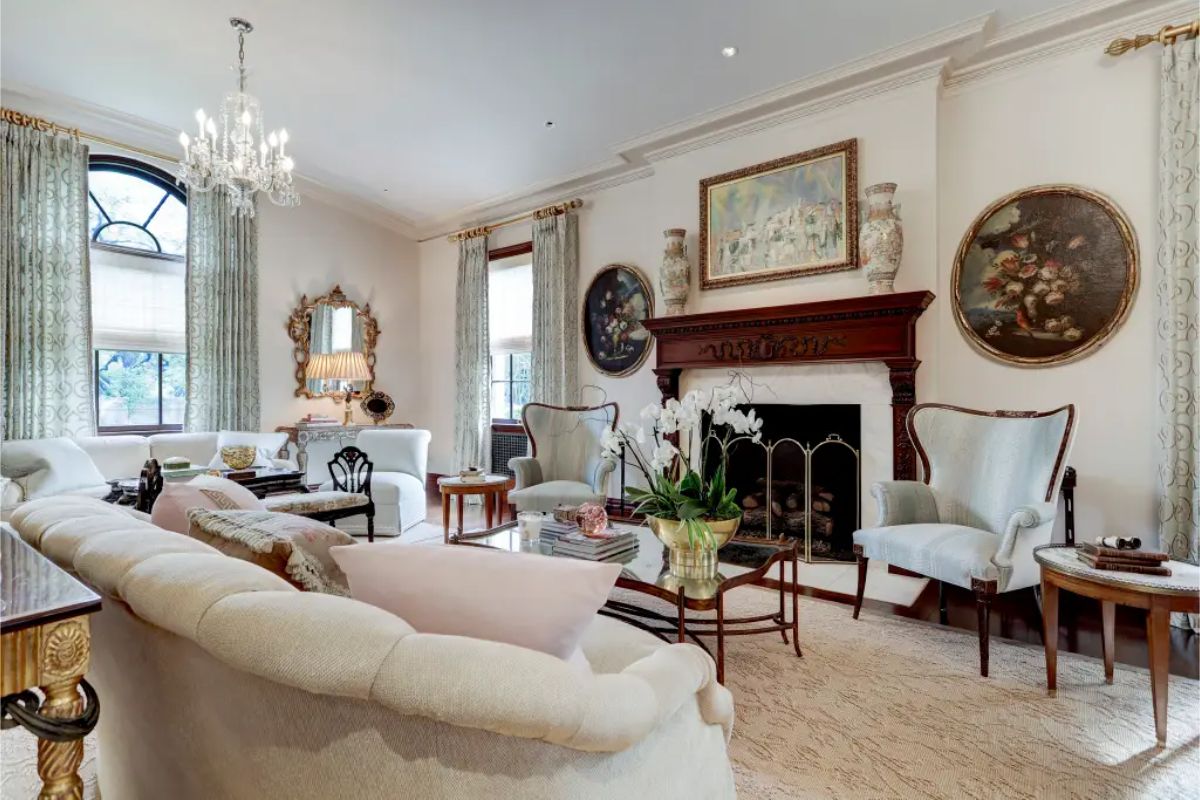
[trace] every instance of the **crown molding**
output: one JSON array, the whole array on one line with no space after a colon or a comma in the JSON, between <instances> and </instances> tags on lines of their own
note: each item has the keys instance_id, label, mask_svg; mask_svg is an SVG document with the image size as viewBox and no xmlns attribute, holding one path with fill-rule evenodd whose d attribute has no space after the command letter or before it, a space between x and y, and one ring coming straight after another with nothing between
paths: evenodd
<instances>
[{"instance_id":1,"label":"crown molding","mask_svg":"<svg viewBox=\"0 0 1200 800\"><path fill-rule=\"evenodd\" d=\"M131 114L23 84L3 82L0 87L4 105L29 114L49 119L59 124L79 129L136 147L167 154L178 148L178 131ZM411 221L377 204L306 174L297 172L294 176L302 200L307 197L359 217L411 239L416 239L416 231ZM176 159L150 159L160 166L172 171L177 164ZM99 150L120 149L98 143L95 148ZM138 158L150 158L139 153Z\"/></svg>"},{"instance_id":2,"label":"crown molding","mask_svg":"<svg viewBox=\"0 0 1200 800\"><path fill-rule=\"evenodd\" d=\"M966 87L1012 70L1081 50L1096 50L1098 59L1105 58L1099 50L1113 38L1133 31L1155 30L1194 14L1196 5L1188 0L1081 0L1034 16L1001 31L986 47L968 62L959 66L948 75L945 84L946 93L952 95Z\"/></svg>"}]
</instances>

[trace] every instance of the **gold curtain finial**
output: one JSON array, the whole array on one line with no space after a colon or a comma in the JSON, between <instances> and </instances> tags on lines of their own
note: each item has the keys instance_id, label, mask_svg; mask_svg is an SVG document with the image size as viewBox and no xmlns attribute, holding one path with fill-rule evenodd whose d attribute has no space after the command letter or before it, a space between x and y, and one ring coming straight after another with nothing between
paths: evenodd
<instances>
[{"instance_id":1,"label":"gold curtain finial","mask_svg":"<svg viewBox=\"0 0 1200 800\"><path fill-rule=\"evenodd\" d=\"M1172 26L1165 26L1154 34L1139 34L1129 38L1123 37L1115 39L1106 47L1105 52L1111 56L1119 56L1126 52L1139 49L1149 44L1156 42L1165 46L1173 45L1178 39L1187 39L1200 37L1200 18L1190 23Z\"/></svg>"},{"instance_id":2,"label":"gold curtain finial","mask_svg":"<svg viewBox=\"0 0 1200 800\"><path fill-rule=\"evenodd\" d=\"M583 201L577 198L568 201L543 207L514 217L491 224L462 230L452 234L447 237L450 242L457 242L489 234L496 229L530 219L542 219L552 216L560 215L583 206Z\"/></svg>"},{"instance_id":3,"label":"gold curtain finial","mask_svg":"<svg viewBox=\"0 0 1200 800\"><path fill-rule=\"evenodd\" d=\"M23 127L29 127L41 132L56 133L62 133L72 136L77 139L81 137L79 129L61 126L48 120L4 107L0 107L0 119L11 124Z\"/></svg>"}]
</instances>

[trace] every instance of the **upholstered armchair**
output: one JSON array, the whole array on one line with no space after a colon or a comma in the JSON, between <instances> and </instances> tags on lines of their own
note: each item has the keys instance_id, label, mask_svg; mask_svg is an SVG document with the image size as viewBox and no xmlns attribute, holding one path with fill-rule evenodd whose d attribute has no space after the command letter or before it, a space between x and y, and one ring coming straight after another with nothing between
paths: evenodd
<instances>
[{"instance_id":1,"label":"upholstered armchair","mask_svg":"<svg viewBox=\"0 0 1200 800\"><path fill-rule=\"evenodd\" d=\"M508 494L509 501L520 511L528 510L549 512L559 505L578 505L585 502L605 503L607 481L616 463L605 458L602 443L604 432L615 430L619 411L615 402L592 407L567 407L528 402L524 407L522 419L529 442L530 456L510 459L509 466L515 473L516 488Z\"/></svg>"},{"instance_id":2,"label":"upholstered armchair","mask_svg":"<svg viewBox=\"0 0 1200 800\"><path fill-rule=\"evenodd\" d=\"M854 549L858 559L858 581L854 618L859 616L865 588L868 560L875 557L898 567L973 591L977 600L981 676L988 676L988 631L991 601L996 594L1037 586L1040 574L1032 550L1050 542L1057 510L1057 494L1074 433L1075 411L1073 404L1048 412L985 412L937 404L916 405L908 415L907 428L922 462L924 481L895 481L876 483L872 489L880 513L877 526L854 532Z\"/></svg>"}]
</instances>

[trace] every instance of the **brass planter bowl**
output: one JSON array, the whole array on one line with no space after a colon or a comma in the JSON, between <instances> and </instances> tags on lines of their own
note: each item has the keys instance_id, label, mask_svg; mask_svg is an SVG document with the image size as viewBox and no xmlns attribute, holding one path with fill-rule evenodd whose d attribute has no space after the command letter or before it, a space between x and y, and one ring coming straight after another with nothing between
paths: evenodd
<instances>
[{"instance_id":1,"label":"brass planter bowl","mask_svg":"<svg viewBox=\"0 0 1200 800\"><path fill-rule=\"evenodd\" d=\"M244 470L252 466L256 459L257 452L255 447L246 445L230 445L222 447L220 451L222 460L227 466L234 470Z\"/></svg>"},{"instance_id":2,"label":"brass planter bowl","mask_svg":"<svg viewBox=\"0 0 1200 800\"><path fill-rule=\"evenodd\" d=\"M680 520L646 516L647 523L653 533L668 549L668 561L671 574L681 578L705 580L715 579L719 562L718 550L731 540L740 526L741 517L727 520L713 520L707 521L712 533L712 541L690 541L685 523Z\"/></svg>"}]
</instances>

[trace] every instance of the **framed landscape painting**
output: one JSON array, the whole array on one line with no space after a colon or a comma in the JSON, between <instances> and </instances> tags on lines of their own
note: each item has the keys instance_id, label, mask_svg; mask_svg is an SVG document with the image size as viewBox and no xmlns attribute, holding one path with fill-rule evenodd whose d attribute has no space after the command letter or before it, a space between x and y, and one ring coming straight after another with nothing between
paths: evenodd
<instances>
[{"instance_id":1,"label":"framed landscape painting","mask_svg":"<svg viewBox=\"0 0 1200 800\"><path fill-rule=\"evenodd\" d=\"M643 320L653 316L653 291L644 275L634 267L621 264L613 264L605 267L594 277L585 294L582 317L583 335L586 352L593 366L603 374L619 377L633 373L644 363L653 342L651 335L642 324Z\"/></svg>"},{"instance_id":2,"label":"framed landscape painting","mask_svg":"<svg viewBox=\"0 0 1200 800\"><path fill-rule=\"evenodd\" d=\"M976 219L959 246L952 273L955 318L963 334L979 351L999 360L1023 366L1041 366L1068 362L1090 353L1113 335L1127 316L1138 282L1138 254L1132 228L1122 212L1103 195L1072 185L1043 185L1020 190L991 203Z\"/></svg>"},{"instance_id":3,"label":"framed landscape painting","mask_svg":"<svg viewBox=\"0 0 1200 800\"><path fill-rule=\"evenodd\" d=\"M700 184L700 266L702 290L857 268L858 221L857 200L857 141L852 139L701 180Z\"/></svg>"}]
</instances>

